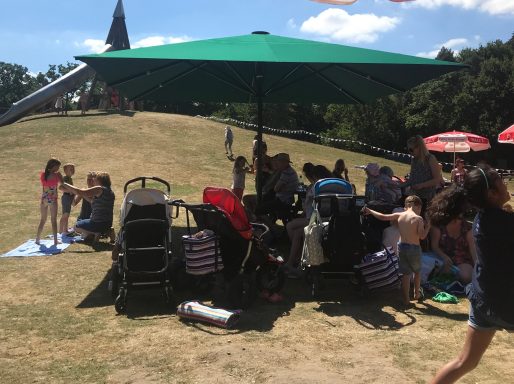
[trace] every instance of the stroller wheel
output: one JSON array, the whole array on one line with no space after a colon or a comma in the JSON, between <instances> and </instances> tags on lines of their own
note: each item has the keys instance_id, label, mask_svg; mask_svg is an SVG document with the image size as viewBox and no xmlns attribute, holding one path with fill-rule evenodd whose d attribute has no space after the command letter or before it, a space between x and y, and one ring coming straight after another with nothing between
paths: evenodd
<instances>
[{"instance_id":1,"label":"stroller wheel","mask_svg":"<svg viewBox=\"0 0 514 384\"><path fill-rule=\"evenodd\" d=\"M256 279L256 283L258 291L266 290L271 293L279 292L282 288L285 281L285 277L284 272L280 265L276 264L266 264L261 266L257 272Z\"/></svg>"},{"instance_id":2,"label":"stroller wheel","mask_svg":"<svg viewBox=\"0 0 514 384\"><path fill-rule=\"evenodd\" d=\"M244 274L239 274L230 282L228 292L228 299L229 303L232 308L247 309L251 304L255 298L256 294L255 285L255 278L254 274L250 274L242 273Z\"/></svg>"},{"instance_id":3,"label":"stroller wheel","mask_svg":"<svg viewBox=\"0 0 514 384\"><path fill-rule=\"evenodd\" d=\"M115 309L118 314L120 314L125 313L126 309L126 292L124 288L120 289L119 294L116 299L115 302Z\"/></svg>"}]
</instances>

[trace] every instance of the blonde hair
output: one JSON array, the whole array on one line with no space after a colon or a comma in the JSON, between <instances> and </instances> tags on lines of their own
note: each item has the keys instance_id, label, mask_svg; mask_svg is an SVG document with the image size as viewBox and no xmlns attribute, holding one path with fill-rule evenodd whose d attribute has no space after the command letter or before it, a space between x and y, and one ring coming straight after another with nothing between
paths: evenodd
<instances>
[{"instance_id":1,"label":"blonde hair","mask_svg":"<svg viewBox=\"0 0 514 384\"><path fill-rule=\"evenodd\" d=\"M420 162L425 163L426 163L429 155L430 155L425 143L423 137L419 135L417 135L408 139L407 144L407 146L414 146L418 148L420 148L420 158L416 160L422 161Z\"/></svg>"},{"instance_id":2,"label":"blonde hair","mask_svg":"<svg viewBox=\"0 0 514 384\"><path fill-rule=\"evenodd\" d=\"M75 168L75 164L71 163L67 163L62 166L64 171L66 171L66 169L72 167L73 169Z\"/></svg>"},{"instance_id":3,"label":"blonde hair","mask_svg":"<svg viewBox=\"0 0 514 384\"><path fill-rule=\"evenodd\" d=\"M422 201L419 197L415 195L411 195L406 198L404 204L405 208L411 208L415 206L422 206Z\"/></svg>"}]
</instances>

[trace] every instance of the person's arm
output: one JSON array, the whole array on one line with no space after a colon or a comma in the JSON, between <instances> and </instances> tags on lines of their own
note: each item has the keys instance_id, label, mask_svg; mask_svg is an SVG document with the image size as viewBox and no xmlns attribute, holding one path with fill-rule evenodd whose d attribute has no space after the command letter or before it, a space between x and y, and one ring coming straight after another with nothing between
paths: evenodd
<instances>
[{"instance_id":1,"label":"person's arm","mask_svg":"<svg viewBox=\"0 0 514 384\"><path fill-rule=\"evenodd\" d=\"M455 181L455 175L456 171L454 168L451 172L451 176L450 181L453 182Z\"/></svg>"},{"instance_id":2,"label":"person's arm","mask_svg":"<svg viewBox=\"0 0 514 384\"><path fill-rule=\"evenodd\" d=\"M444 272L448 272L452 264L453 266L453 262L449 256L440 248L439 243L441 235L440 229L436 227L432 227L431 230L430 236L431 240L431 247L434 252L443 259L444 263Z\"/></svg>"},{"instance_id":3,"label":"person's arm","mask_svg":"<svg viewBox=\"0 0 514 384\"><path fill-rule=\"evenodd\" d=\"M400 217L400 213L386 214L381 213L370 209L368 207L364 207L362 210L363 214L368 215L370 214L376 218L383 221L392 221L396 220Z\"/></svg>"},{"instance_id":4,"label":"person's arm","mask_svg":"<svg viewBox=\"0 0 514 384\"><path fill-rule=\"evenodd\" d=\"M81 189L67 183L63 183L61 187L61 189L86 199L89 201L94 197L100 196L101 195L103 191L102 187L98 186L90 187L92 188Z\"/></svg>"},{"instance_id":5,"label":"person's arm","mask_svg":"<svg viewBox=\"0 0 514 384\"><path fill-rule=\"evenodd\" d=\"M476 249L474 240L471 229L466 233L466 239L468 243L468 248L471 256L474 263L476 263L477 259Z\"/></svg>"},{"instance_id":6,"label":"person's arm","mask_svg":"<svg viewBox=\"0 0 514 384\"><path fill-rule=\"evenodd\" d=\"M74 199L72 204L74 205L72 206L76 206L82 199L82 197L77 195L75 195Z\"/></svg>"},{"instance_id":7,"label":"person's arm","mask_svg":"<svg viewBox=\"0 0 514 384\"><path fill-rule=\"evenodd\" d=\"M424 182L413 185L410 187L414 190L422 189L439 186L442 181L442 174L440 169L436 158L432 154L429 158L429 165L431 170L432 178Z\"/></svg>"}]
</instances>

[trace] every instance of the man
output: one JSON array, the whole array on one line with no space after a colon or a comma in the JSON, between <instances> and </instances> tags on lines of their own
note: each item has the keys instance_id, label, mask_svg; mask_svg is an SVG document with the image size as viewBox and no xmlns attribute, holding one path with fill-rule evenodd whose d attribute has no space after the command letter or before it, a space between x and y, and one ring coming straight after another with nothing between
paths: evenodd
<instances>
[{"instance_id":1,"label":"man","mask_svg":"<svg viewBox=\"0 0 514 384\"><path fill-rule=\"evenodd\" d=\"M227 153L228 157L232 157L233 156L232 149L233 137L233 133L230 127L230 126L227 125L225 128L225 143L226 155Z\"/></svg>"}]
</instances>

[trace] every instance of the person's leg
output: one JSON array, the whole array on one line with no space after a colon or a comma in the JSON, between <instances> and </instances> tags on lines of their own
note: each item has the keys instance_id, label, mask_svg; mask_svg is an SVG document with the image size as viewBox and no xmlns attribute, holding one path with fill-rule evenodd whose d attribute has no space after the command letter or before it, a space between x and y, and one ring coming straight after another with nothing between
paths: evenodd
<instances>
[{"instance_id":1,"label":"person's leg","mask_svg":"<svg viewBox=\"0 0 514 384\"><path fill-rule=\"evenodd\" d=\"M402 277L401 283L402 295L402 300L404 305L408 305L410 302L410 284L411 274L409 273L405 273Z\"/></svg>"},{"instance_id":2,"label":"person's leg","mask_svg":"<svg viewBox=\"0 0 514 384\"><path fill-rule=\"evenodd\" d=\"M303 218L297 218L288 222L286 226L286 230L291 241L295 235L297 230L301 229L302 233L305 226L307 226L309 222L307 219Z\"/></svg>"},{"instance_id":3,"label":"person's leg","mask_svg":"<svg viewBox=\"0 0 514 384\"><path fill-rule=\"evenodd\" d=\"M476 367L480 361L484 353L487 349L495 334L495 330L479 330L472 327L468 326L465 343L463 348L459 355L454 359L441 368L431 382L433 384L440 384L453 383Z\"/></svg>"},{"instance_id":4,"label":"person's leg","mask_svg":"<svg viewBox=\"0 0 514 384\"><path fill-rule=\"evenodd\" d=\"M231 156L233 155L232 148L232 141L229 141L228 146L229 155Z\"/></svg>"},{"instance_id":5,"label":"person's leg","mask_svg":"<svg viewBox=\"0 0 514 384\"><path fill-rule=\"evenodd\" d=\"M226 140L224 144L225 148L226 154L228 154L228 141Z\"/></svg>"},{"instance_id":6,"label":"person's leg","mask_svg":"<svg viewBox=\"0 0 514 384\"><path fill-rule=\"evenodd\" d=\"M458 279L463 283L465 284L470 283L472 278L473 268L470 264L464 263L458 265L459 271Z\"/></svg>"},{"instance_id":7,"label":"person's leg","mask_svg":"<svg viewBox=\"0 0 514 384\"><path fill-rule=\"evenodd\" d=\"M41 215L40 221L37 232L36 239L36 244L40 243L41 234L47 219L48 211L48 205L41 202L40 207L40 217Z\"/></svg>"},{"instance_id":8,"label":"person's leg","mask_svg":"<svg viewBox=\"0 0 514 384\"><path fill-rule=\"evenodd\" d=\"M60 220L59 225L59 231L62 235L63 234L67 233L68 227L68 225L69 213L63 213Z\"/></svg>"},{"instance_id":9,"label":"person's leg","mask_svg":"<svg viewBox=\"0 0 514 384\"><path fill-rule=\"evenodd\" d=\"M59 242L57 236L57 228L58 230L57 223L58 205L57 201L54 201L54 203L50 205L51 222L52 226L52 230L54 238L54 245L57 245Z\"/></svg>"},{"instance_id":10,"label":"person's leg","mask_svg":"<svg viewBox=\"0 0 514 384\"><path fill-rule=\"evenodd\" d=\"M291 247L289 257L286 263L286 265L292 268L296 267L299 262L300 262L304 239L304 233L303 228L298 228L293 234L293 236L291 239Z\"/></svg>"},{"instance_id":11,"label":"person's leg","mask_svg":"<svg viewBox=\"0 0 514 384\"><path fill-rule=\"evenodd\" d=\"M420 281L421 279L420 272L415 272L414 275L414 298L415 300L419 300L421 298L420 293Z\"/></svg>"}]
</instances>

